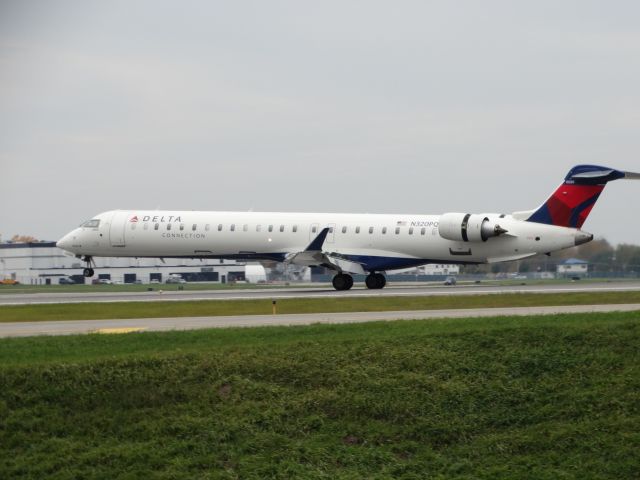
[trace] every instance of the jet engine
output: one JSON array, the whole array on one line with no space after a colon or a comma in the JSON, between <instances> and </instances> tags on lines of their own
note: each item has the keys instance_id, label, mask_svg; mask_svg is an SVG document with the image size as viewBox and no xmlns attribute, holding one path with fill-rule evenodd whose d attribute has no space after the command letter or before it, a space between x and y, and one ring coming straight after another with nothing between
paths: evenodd
<instances>
[{"instance_id":1,"label":"jet engine","mask_svg":"<svg viewBox=\"0 0 640 480\"><path fill-rule=\"evenodd\" d=\"M508 232L488 217L477 214L455 213L446 213L440 216L438 228L439 235L443 238L454 241L475 242L486 242L489 238L498 236Z\"/></svg>"}]
</instances>

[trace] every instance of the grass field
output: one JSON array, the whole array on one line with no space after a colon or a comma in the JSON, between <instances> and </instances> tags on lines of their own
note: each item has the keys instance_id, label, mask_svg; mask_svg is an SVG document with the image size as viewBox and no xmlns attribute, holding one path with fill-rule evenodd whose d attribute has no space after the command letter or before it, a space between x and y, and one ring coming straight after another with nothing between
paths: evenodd
<instances>
[{"instance_id":1,"label":"grass field","mask_svg":"<svg viewBox=\"0 0 640 480\"><path fill-rule=\"evenodd\" d=\"M368 297L278 299L277 308L279 314L299 313L359 312L436 309L510 307L606 304L640 303L640 290L627 292L597 292L528 294L518 293L458 296L402 296ZM53 320L75 320L145 318L200 316L243 315L271 314L272 306L270 298L262 300L230 300L97 303L56 304L0 306L0 322L38 321Z\"/></svg>"},{"instance_id":2,"label":"grass field","mask_svg":"<svg viewBox=\"0 0 640 480\"><path fill-rule=\"evenodd\" d=\"M180 478L261 479L269 478L520 479L636 479L640 477L640 326L637 313L602 314L460 320L387 322L365 324L213 330L109 336L40 337L0 340L0 478Z\"/></svg>"}]
</instances>

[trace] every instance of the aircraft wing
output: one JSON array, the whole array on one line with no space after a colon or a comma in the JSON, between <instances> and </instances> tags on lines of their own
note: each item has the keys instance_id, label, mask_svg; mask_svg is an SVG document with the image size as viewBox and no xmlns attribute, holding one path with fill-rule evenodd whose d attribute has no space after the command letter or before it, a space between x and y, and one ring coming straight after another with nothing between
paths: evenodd
<instances>
[{"instance_id":1,"label":"aircraft wing","mask_svg":"<svg viewBox=\"0 0 640 480\"><path fill-rule=\"evenodd\" d=\"M303 266L323 266L341 272L346 272L358 274L366 274L366 272L360 263L349 260L334 253L324 252L322 249L324 243L329 232L329 227L323 229L304 251L293 253L288 256L285 260L286 263Z\"/></svg>"}]
</instances>

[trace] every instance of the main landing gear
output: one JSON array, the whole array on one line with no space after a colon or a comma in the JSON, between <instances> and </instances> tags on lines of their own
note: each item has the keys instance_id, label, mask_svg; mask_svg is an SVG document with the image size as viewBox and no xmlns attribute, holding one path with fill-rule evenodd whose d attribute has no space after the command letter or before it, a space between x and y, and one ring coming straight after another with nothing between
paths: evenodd
<instances>
[{"instance_id":1,"label":"main landing gear","mask_svg":"<svg viewBox=\"0 0 640 480\"><path fill-rule=\"evenodd\" d=\"M386 284L386 279L383 274L379 273L372 272L365 278L365 283L368 289L383 289Z\"/></svg>"},{"instance_id":2,"label":"main landing gear","mask_svg":"<svg viewBox=\"0 0 640 480\"><path fill-rule=\"evenodd\" d=\"M334 288L339 291L348 290L352 288L353 284L353 278L351 275L344 273L338 273L333 277L332 283ZM384 274L372 272L366 277L365 282L368 289L381 289L385 287L386 283L386 279Z\"/></svg>"},{"instance_id":3,"label":"main landing gear","mask_svg":"<svg viewBox=\"0 0 640 480\"><path fill-rule=\"evenodd\" d=\"M353 284L353 278L351 275L343 273L337 273L333 278L332 283L334 288L339 291L352 289Z\"/></svg>"},{"instance_id":4,"label":"main landing gear","mask_svg":"<svg viewBox=\"0 0 640 480\"><path fill-rule=\"evenodd\" d=\"M82 260L87 264L86 268L84 268L83 273L84 277L93 277L94 275L94 270L95 269L91 268L95 266L95 261L94 263L92 256L85 256Z\"/></svg>"}]
</instances>

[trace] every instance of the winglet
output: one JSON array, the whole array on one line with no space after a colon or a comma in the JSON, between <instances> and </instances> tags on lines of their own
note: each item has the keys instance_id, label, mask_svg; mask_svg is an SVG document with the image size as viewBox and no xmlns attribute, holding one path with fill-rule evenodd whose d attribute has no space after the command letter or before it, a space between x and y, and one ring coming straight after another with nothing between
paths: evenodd
<instances>
[{"instance_id":1,"label":"winglet","mask_svg":"<svg viewBox=\"0 0 640 480\"><path fill-rule=\"evenodd\" d=\"M330 228L326 227L326 228L322 229L318 235L308 246L305 250L306 252L313 251L321 251L324 243L329 232Z\"/></svg>"}]
</instances>

